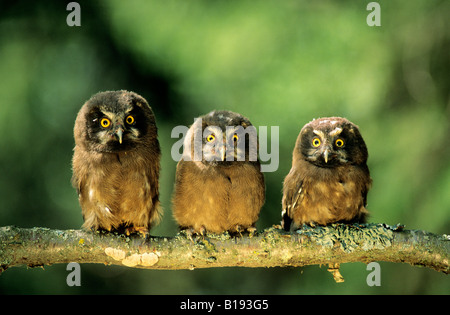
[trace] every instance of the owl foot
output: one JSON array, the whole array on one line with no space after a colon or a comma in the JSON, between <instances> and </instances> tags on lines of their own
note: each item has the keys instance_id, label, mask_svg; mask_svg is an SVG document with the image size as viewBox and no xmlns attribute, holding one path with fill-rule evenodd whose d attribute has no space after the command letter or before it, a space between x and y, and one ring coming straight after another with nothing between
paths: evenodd
<instances>
[{"instance_id":1,"label":"owl foot","mask_svg":"<svg viewBox=\"0 0 450 315\"><path fill-rule=\"evenodd\" d=\"M125 233L128 237L131 234L135 233L139 233L143 238L146 238L148 235L149 231L147 227L140 227L130 226L125 229Z\"/></svg>"},{"instance_id":2,"label":"owl foot","mask_svg":"<svg viewBox=\"0 0 450 315\"><path fill-rule=\"evenodd\" d=\"M249 235L249 237L253 237L256 232L257 231L255 227L251 226L252 227L243 228L242 226L238 225L236 225L234 229L229 232L231 232L237 236L236 233L238 233L240 237L244 237L243 236L242 232L243 233L247 232Z\"/></svg>"},{"instance_id":3,"label":"owl foot","mask_svg":"<svg viewBox=\"0 0 450 315\"><path fill-rule=\"evenodd\" d=\"M244 236L242 234L242 232L246 229L243 229L240 225L236 225L235 230L238 234L239 232L240 237Z\"/></svg>"},{"instance_id":4,"label":"owl foot","mask_svg":"<svg viewBox=\"0 0 450 315\"><path fill-rule=\"evenodd\" d=\"M188 238L194 245L196 242L196 240L194 240L194 236L201 236L204 241L206 234L206 229L202 226L198 231L191 227L192 228L188 228L181 230L186 234L186 238Z\"/></svg>"},{"instance_id":5,"label":"owl foot","mask_svg":"<svg viewBox=\"0 0 450 315\"><path fill-rule=\"evenodd\" d=\"M108 227L108 228L96 226L93 226L89 228L90 231L98 233L107 234L112 232L112 227Z\"/></svg>"},{"instance_id":6,"label":"owl foot","mask_svg":"<svg viewBox=\"0 0 450 315\"><path fill-rule=\"evenodd\" d=\"M247 228L248 233L249 231L249 238L253 237L257 231L258 230L254 227L249 227L250 228Z\"/></svg>"},{"instance_id":7,"label":"owl foot","mask_svg":"<svg viewBox=\"0 0 450 315\"><path fill-rule=\"evenodd\" d=\"M194 244L195 244L195 242L193 238L193 235L197 234L196 233L193 228L190 228L183 231L186 233L186 237Z\"/></svg>"}]
</instances>

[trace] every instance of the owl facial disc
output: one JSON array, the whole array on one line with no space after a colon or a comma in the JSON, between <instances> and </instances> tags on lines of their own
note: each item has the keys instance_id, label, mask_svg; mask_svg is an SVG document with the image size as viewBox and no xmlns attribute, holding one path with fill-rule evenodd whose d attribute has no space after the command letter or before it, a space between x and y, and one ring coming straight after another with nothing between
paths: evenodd
<instances>
[{"instance_id":1,"label":"owl facial disc","mask_svg":"<svg viewBox=\"0 0 450 315\"><path fill-rule=\"evenodd\" d=\"M192 126L188 131L185 137L183 145L183 158L187 161L201 161L205 163L220 163L227 164L227 162L242 161L257 161L257 152L258 142L256 130L255 126L249 125L244 127L240 125L227 125L222 123L206 121L201 118L197 118ZM211 123L215 123L213 126Z\"/></svg>"}]
</instances>

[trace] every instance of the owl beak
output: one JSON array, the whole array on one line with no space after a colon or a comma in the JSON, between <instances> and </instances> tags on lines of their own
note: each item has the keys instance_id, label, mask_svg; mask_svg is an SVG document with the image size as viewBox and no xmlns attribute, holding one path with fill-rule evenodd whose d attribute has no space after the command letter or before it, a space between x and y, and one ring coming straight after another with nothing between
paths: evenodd
<instances>
[{"instance_id":1,"label":"owl beak","mask_svg":"<svg viewBox=\"0 0 450 315\"><path fill-rule=\"evenodd\" d=\"M324 160L326 164L328 162L329 150L327 149L326 148L323 154Z\"/></svg>"},{"instance_id":2,"label":"owl beak","mask_svg":"<svg viewBox=\"0 0 450 315\"><path fill-rule=\"evenodd\" d=\"M123 138L123 128L121 127L119 127L116 131L115 133L118 139L120 144L122 144Z\"/></svg>"},{"instance_id":3,"label":"owl beak","mask_svg":"<svg viewBox=\"0 0 450 315\"><path fill-rule=\"evenodd\" d=\"M219 153L220 151L220 155L221 161L225 161L226 155L226 149L224 145L222 148L221 146Z\"/></svg>"}]
</instances>

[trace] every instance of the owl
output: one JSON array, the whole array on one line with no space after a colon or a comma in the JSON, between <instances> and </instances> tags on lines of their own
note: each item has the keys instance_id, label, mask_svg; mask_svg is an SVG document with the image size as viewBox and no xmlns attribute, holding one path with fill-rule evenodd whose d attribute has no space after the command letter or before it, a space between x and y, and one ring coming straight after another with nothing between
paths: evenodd
<instances>
[{"instance_id":1,"label":"owl","mask_svg":"<svg viewBox=\"0 0 450 315\"><path fill-rule=\"evenodd\" d=\"M195 120L186 134L184 141L184 148L183 155L177 165L174 193L172 200L174 217L180 228L192 234L205 235L206 232L218 234L228 231L231 233L254 232L261 208L265 201L265 190L264 177L260 169L260 163L257 156L258 150L258 142L255 128L248 119L237 113L229 111L213 111Z\"/></svg>"},{"instance_id":2,"label":"owl","mask_svg":"<svg viewBox=\"0 0 450 315\"><path fill-rule=\"evenodd\" d=\"M83 105L76 118L74 129L75 146L72 163L73 169L72 184L76 188L84 220L83 229L102 230L124 232L128 234L138 232L146 235L152 225L157 224L162 213L159 200L159 190L160 148L157 136L157 129L153 112L145 99L134 92L122 91L101 92L96 94Z\"/></svg>"},{"instance_id":3,"label":"owl","mask_svg":"<svg viewBox=\"0 0 450 315\"><path fill-rule=\"evenodd\" d=\"M357 126L345 118L335 117L327 117L313 120L302 128L296 142L293 152L292 168L284 180L283 187L282 210L282 225L285 230L292 231L299 228L304 224L315 225L325 225L340 222L346 223L359 222L364 222L368 213L366 209L367 199L367 194L372 182L367 164L368 153L366 145Z\"/></svg>"}]
</instances>

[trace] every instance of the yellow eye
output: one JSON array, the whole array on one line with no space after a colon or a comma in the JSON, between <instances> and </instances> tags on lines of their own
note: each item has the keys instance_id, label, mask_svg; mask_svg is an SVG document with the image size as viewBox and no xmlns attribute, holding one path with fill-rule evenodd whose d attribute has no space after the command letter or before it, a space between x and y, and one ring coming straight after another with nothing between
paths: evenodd
<instances>
[{"instance_id":1,"label":"yellow eye","mask_svg":"<svg viewBox=\"0 0 450 315\"><path fill-rule=\"evenodd\" d=\"M130 116L127 116L125 120L127 124L131 125L132 124L136 121L135 120L133 116L132 115L128 115Z\"/></svg>"},{"instance_id":2,"label":"yellow eye","mask_svg":"<svg viewBox=\"0 0 450 315\"><path fill-rule=\"evenodd\" d=\"M233 141L236 142L238 141L239 137L236 133L234 136L233 134Z\"/></svg>"},{"instance_id":3,"label":"yellow eye","mask_svg":"<svg viewBox=\"0 0 450 315\"><path fill-rule=\"evenodd\" d=\"M101 126L104 128L108 128L111 124L110 120L106 118L102 118L100 122Z\"/></svg>"},{"instance_id":4,"label":"yellow eye","mask_svg":"<svg viewBox=\"0 0 450 315\"><path fill-rule=\"evenodd\" d=\"M315 147L316 147L320 146L321 142L319 138L315 137L312 141L312 145Z\"/></svg>"},{"instance_id":5,"label":"yellow eye","mask_svg":"<svg viewBox=\"0 0 450 315\"><path fill-rule=\"evenodd\" d=\"M215 140L215 136L211 134L212 135L208 135L206 139L208 142L211 142Z\"/></svg>"},{"instance_id":6,"label":"yellow eye","mask_svg":"<svg viewBox=\"0 0 450 315\"><path fill-rule=\"evenodd\" d=\"M342 139L338 139L335 141L335 145L338 147L342 147L344 145L344 141Z\"/></svg>"}]
</instances>

